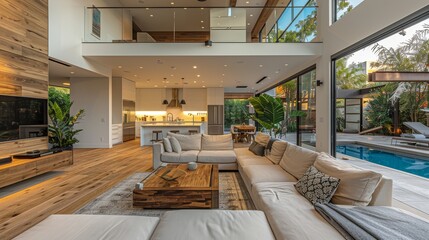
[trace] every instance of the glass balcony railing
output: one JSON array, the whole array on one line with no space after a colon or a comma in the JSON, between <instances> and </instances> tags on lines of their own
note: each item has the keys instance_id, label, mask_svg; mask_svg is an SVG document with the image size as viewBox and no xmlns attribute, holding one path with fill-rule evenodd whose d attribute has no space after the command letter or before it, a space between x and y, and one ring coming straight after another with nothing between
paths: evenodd
<instances>
[{"instance_id":1,"label":"glass balcony railing","mask_svg":"<svg viewBox=\"0 0 429 240\"><path fill-rule=\"evenodd\" d=\"M148 8L86 7L85 12L85 33L84 42L124 43L203 43L209 40L213 42L238 42L242 43L249 42L311 42L316 36L316 14L317 6L309 5L300 6L260 7L220 7L200 8L190 7ZM288 31L292 31L289 36L299 35L300 28L310 25L304 38L290 38L283 37ZM272 41L266 41L267 37L264 33L264 29L270 30L276 28L275 33L270 33ZM308 2L303 0L304 4Z\"/></svg>"}]
</instances>

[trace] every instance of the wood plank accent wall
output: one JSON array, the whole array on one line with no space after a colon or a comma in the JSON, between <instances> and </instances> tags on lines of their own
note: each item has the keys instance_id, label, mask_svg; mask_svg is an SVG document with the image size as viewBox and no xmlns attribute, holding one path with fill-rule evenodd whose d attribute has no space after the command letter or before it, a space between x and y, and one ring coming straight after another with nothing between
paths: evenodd
<instances>
[{"instance_id":1,"label":"wood plank accent wall","mask_svg":"<svg viewBox=\"0 0 429 240\"><path fill-rule=\"evenodd\" d=\"M203 43L208 40L210 39L210 32L208 31L188 31L184 32L176 32L175 37L175 42L190 43ZM173 32L147 32L158 42L173 42Z\"/></svg>"},{"instance_id":2,"label":"wood plank accent wall","mask_svg":"<svg viewBox=\"0 0 429 240\"><path fill-rule=\"evenodd\" d=\"M48 94L48 6L48 0L0 0L0 95L22 96L29 97L42 98L46 99ZM47 138L30 139L0 143L0 156L36 149L48 148Z\"/></svg>"},{"instance_id":3,"label":"wood plank accent wall","mask_svg":"<svg viewBox=\"0 0 429 240\"><path fill-rule=\"evenodd\" d=\"M264 26L266 22L274 10L276 8L272 8L278 4L279 0L267 0L264 8L261 12L256 23L255 24L253 30L252 28L251 37L253 42L257 42L259 39L259 33Z\"/></svg>"}]
</instances>

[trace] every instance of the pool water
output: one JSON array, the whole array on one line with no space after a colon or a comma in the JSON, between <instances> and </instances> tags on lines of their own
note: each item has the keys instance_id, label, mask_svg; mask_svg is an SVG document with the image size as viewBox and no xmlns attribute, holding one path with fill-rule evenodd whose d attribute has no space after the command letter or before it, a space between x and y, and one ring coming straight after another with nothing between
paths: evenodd
<instances>
[{"instance_id":1,"label":"pool water","mask_svg":"<svg viewBox=\"0 0 429 240\"><path fill-rule=\"evenodd\" d=\"M341 145L336 147L336 152L357 158L369 161L370 162L388 167L402 171L417 175L422 177L429 178L429 160L422 159L416 156L407 156L381 150L375 149L360 145L352 144L354 145Z\"/></svg>"}]
</instances>

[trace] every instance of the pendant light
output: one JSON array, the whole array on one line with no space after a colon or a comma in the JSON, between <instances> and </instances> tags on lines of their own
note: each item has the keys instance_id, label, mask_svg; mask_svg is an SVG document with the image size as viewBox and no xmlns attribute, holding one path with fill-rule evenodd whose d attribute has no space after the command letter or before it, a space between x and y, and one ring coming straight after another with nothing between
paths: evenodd
<instances>
[{"instance_id":1,"label":"pendant light","mask_svg":"<svg viewBox=\"0 0 429 240\"><path fill-rule=\"evenodd\" d=\"M182 101L181 99L180 104L184 105L185 103L186 105L186 102L182 97ZM182 85L183 91L184 93L184 78L181 78L182 82ZM183 95L183 93L181 94Z\"/></svg>"},{"instance_id":2,"label":"pendant light","mask_svg":"<svg viewBox=\"0 0 429 240\"><path fill-rule=\"evenodd\" d=\"M166 94L167 96L166 90L165 88L165 98L162 102L163 105L168 105L169 103L167 99L167 98ZM164 84L166 80L166 79L165 77L164 80Z\"/></svg>"}]
</instances>

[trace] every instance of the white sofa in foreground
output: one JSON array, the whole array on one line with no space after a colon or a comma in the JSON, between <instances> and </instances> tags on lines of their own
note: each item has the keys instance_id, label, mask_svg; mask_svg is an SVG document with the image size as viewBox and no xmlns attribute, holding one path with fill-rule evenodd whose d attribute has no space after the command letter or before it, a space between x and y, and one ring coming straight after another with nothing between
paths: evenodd
<instances>
[{"instance_id":1,"label":"white sofa in foreground","mask_svg":"<svg viewBox=\"0 0 429 240\"><path fill-rule=\"evenodd\" d=\"M131 216L107 216L101 221L96 220L101 216L94 216L77 224L75 215L57 217L53 215L21 235L17 239L47 239L52 236L64 239L77 236L81 239L95 239L102 230L106 232L105 239L131 239L138 234L138 239L187 239L328 239L344 239L342 235L321 216L314 208L311 202L298 192L294 185L304 174L311 165L320 171L341 180L330 202L346 207L359 206L392 206L392 180L385 178L381 174L349 165L346 161L336 159L324 153L319 153L279 140L270 143L269 137L258 134L255 141L261 145L270 148L263 156L258 156L246 148L229 149L225 136L221 136L217 139L211 136L202 135L201 145L185 151L195 151L197 162L200 154L207 150L206 161L213 163L219 162L216 155L217 151L233 151L237 159L238 169L257 209L253 211L205 210L189 210L169 211L160 218L135 217ZM160 163L170 161L161 156L170 156L163 151L163 145L154 145L154 151L160 154L154 157L154 163ZM180 154L176 153L174 158L180 162ZM117 226L112 226L111 221L118 221ZM53 228L56 235L49 233ZM192 146L184 144L186 149ZM216 142L224 142L217 146ZM63 224L68 221L73 224ZM40 235L44 238L34 238Z\"/></svg>"}]
</instances>

